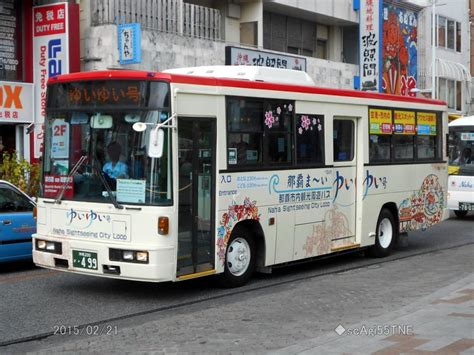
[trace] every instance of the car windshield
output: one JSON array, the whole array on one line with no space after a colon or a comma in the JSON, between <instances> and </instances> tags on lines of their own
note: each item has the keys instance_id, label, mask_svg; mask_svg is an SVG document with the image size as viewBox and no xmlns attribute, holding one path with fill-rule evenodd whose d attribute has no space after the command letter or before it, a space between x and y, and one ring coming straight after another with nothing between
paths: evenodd
<instances>
[{"instance_id":1,"label":"car windshield","mask_svg":"<svg viewBox=\"0 0 474 355\"><path fill-rule=\"evenodd\" d=\"M53 91L48 95L55 95L48 100L52 107L48 111L44 127L45 136L44 140L42 196L48 198L113 203L117 206L122 203L145 205L168 205L172 203L171 159L169 130L165 128L164 151L161 158L150 158L147 153L150 132L161 122L166 121L170 116L166 95L162 95L161 101L152 105L132 105L145 107L133 107L123 103L111 108L110 102L82 102L76 98L71 104L71 96L62 103L55 94L72 92L71 87ZM147 128L143 131L137 132L131 127L138 122L145 123ZM80 92L84 98L86 92L93 100L93 89L84 89ZM145 106L154 106L158 109L150 109ZM108 87L109 93L116 86ZM75 105L71 111L66 109ZM145 91L141 96L147 96Z\"/></svg>"},{"instance_id":2,"label":"car windshield","mask_svg":"<svg viewBox=\"0 0 474 355\"><path fill-rule=\"evenodd\" d=\"M449 139L449 156L450 174L467 175L474 176L474 130L470 127L466 127L464 128L450 128Z\"/></svg>"}]
</instances>

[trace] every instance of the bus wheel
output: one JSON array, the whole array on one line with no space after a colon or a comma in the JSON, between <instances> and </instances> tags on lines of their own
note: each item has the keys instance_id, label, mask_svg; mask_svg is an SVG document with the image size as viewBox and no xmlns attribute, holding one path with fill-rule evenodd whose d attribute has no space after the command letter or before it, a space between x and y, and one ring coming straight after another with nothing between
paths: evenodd
<instances>
[{"instance_id":1,"label":"bus wheel","mask_svg":"<svg viewBox=\"0 0 474 355\"><path fill-rule=\"evenodd\" d=\"M233 233L229 241L226 252L225 265L224 273L221 275L220 284L226 287L239 287L247 283L253 273L255 266L255 260L256 254L253 239L249 235L245 229L239 229L239 233Z\"/></svg>"},{"instance_id":2,"label":"bus wheel","mask_svg":"<svg viewBox=\"0 0 474 355\"><path fill-rule=\"evenodd\" d=\"M467 216L468 211L462 210L454 210L455 215L459 218L463 218Z\"/></svg>"},{"instance_id":3,"label":"bus wheel","mask_svg":"<svg viewBox=\"0 0 474 355\"><path fill-rule=\"evenodd\" d=\"M393 248L396 242L397 236L397 231L394 218L391 212L387 209L382 209L377 222L376 235L376 239L375 244L369 250L369 255L380 258L388 256Z\"/></svg>"}]
</instances>

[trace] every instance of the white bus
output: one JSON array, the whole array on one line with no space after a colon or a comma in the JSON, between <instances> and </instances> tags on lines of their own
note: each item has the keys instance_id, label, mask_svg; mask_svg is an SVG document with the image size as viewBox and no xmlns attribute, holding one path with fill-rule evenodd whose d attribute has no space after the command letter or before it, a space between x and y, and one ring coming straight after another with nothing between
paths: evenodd
<instances>
[{"instance_id":1,"label":"white bus","mask_svg":"<svg viewBox=\"0 0 474 355\"><path fill-rule=\"evenodd\" d=\"M474 116L458 118L449 124L449 159L448 202L448 209L453 210L457 217L462 218L466 216L469 211L474 211Z\"/></svg>"},{"instance_id":2,"label":"white bus","mask_svg":"<svg viewBox=\"0 0 474 355\"><path fill-rule=\"evenodd\" d=\"M446 137L448 132L445 102L359 91L318 88L305 72L255 67L204 67L172 70L163 73L134 71L103 71L69 74L49 79L44 144L42 193L37 210L37 232L34 236L34 261L38 266L89 275L145 281L176 281L215 274L228 286L240 286L256 271L268 271L274 266L364 247L377 257L389 255L399 233L427 228L445 219L447 175Z\"/></svg>"}]
</instances>

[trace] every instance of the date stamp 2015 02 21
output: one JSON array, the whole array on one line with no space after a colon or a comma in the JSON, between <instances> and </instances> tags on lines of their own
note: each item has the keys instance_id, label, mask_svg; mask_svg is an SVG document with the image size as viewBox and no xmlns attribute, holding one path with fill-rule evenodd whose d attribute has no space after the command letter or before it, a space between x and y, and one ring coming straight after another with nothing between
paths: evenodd
<instances>
[{"instance_id":1,"label":"date stamp 2015 02 21","mask_svg":"<svg viewBox=\"0 0 474 355\"><path fill-rule=\"evenodd\" d=\"M86 325L82 326L70 325L53 325L53 335L70 336L90 336L113 335L118 335L118 328L116 325L104 324L98 324L94 325Z\"/></svg>"}]
</instances>

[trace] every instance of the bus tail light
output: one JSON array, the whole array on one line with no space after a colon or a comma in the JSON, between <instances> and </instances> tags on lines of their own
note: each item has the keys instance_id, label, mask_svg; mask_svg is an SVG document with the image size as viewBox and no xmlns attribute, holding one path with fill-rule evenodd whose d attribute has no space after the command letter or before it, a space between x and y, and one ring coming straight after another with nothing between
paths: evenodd
<instances>
[{"instance_id":1,"label":"bus tail light","mask_svg":"<svg viewBox=\"0 0 474 355\"><path fill-rule=\"evenodd\" d=\"M37 209L36 205L33 209L33 217L36 221L37 217Z\"/></svg>"},{"instance_id":2,"label":"bus tail light","mask_svg":"<svg viewBox=\"0 0 474 355\"><path fill-rule=\"evenodd\" d=\"M169 221L168 217L159 217L158 222L158 233L161 235L168 235L169 229Z\"/></svg>"}]
</instances>

